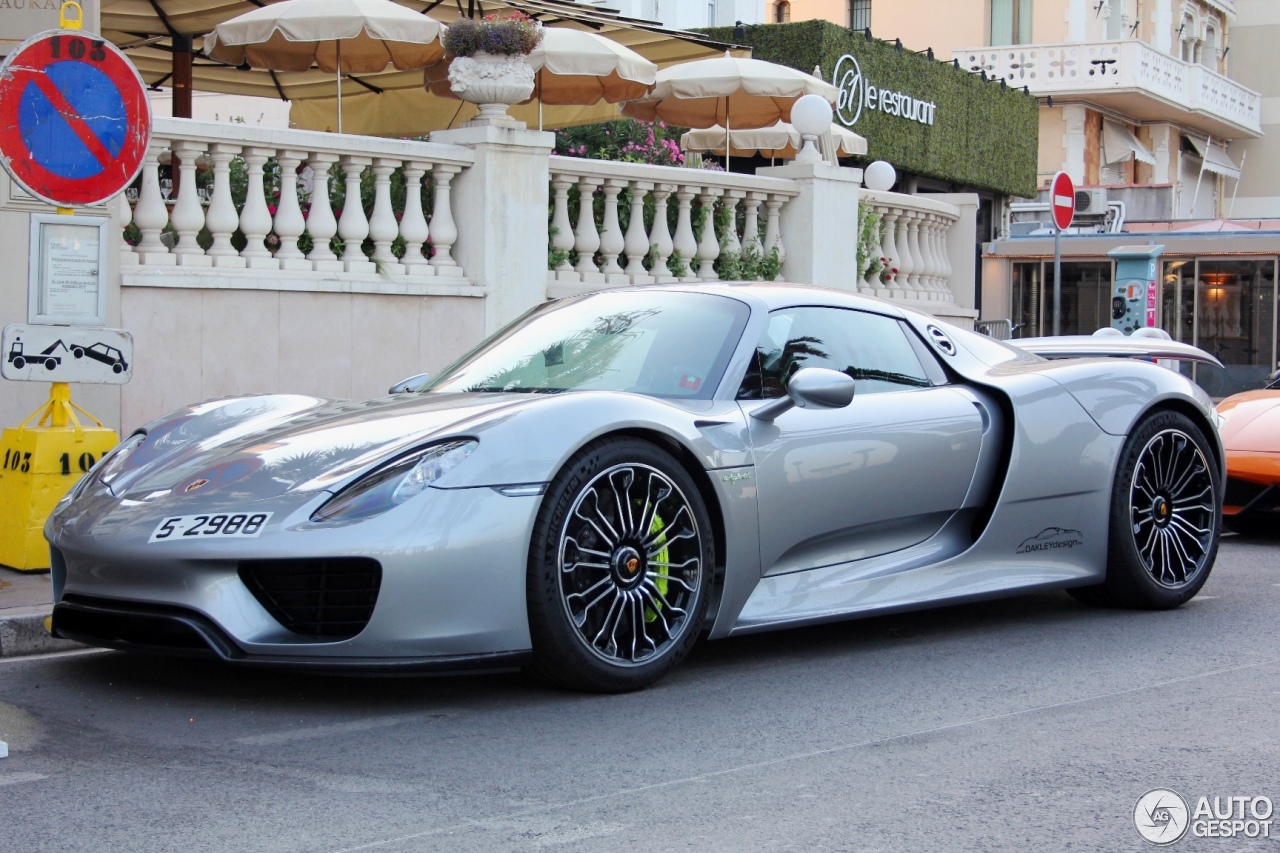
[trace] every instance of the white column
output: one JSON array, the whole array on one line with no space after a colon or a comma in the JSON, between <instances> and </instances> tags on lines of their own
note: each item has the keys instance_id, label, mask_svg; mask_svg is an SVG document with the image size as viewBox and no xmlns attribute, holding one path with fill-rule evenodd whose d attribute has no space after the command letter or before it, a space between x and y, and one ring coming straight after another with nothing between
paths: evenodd
<instances>
[{"instance_id":1,"label":"white column","mask_svg":"<svg viewBox=\"0 0 1280 853\"><path fill-rule=\"evenodd\" d=\"M939 226L937 247L939 254L940 265L939 274L939 286L944 301L954 301L954 296L951 286L951 278L954 270L948 249L949 232L958 225L956 220L949 218L941 218Z\"/></svg>"},{"instance_id":2,"label":"white column","mask_svg":"<svg viewBox=\"0 0 1280 853\"><path fill-rule=\"evenodd\" d=\"M559 252L568 253L574 248L574 236L568 210L568 193L575 180L571 176L556 174L552 176L551 184L553 192L553 212L550 225L549 244ZM559 273L569 273L574 270L566 254L565 259L554 269Z\"/></svg>"},{"instance_id":3,"label":"white column","mask_svg":"<svg viewBox=\"0 0 1280 853\"><path fill-rule=\"evenodd\" d=\"M765 203L767 211L766 229L764 253L767 257L776 248L780 262L785 260L786 254L782 236L780 212L786 197L770 193Z\"/></svg>"},{"instance_id":4,"label":"white column","mask_svg":"<svg viewBox=\"0 0 1280 853\"><path fill-rule=\"evenodd\" d=\"M654 188L653 182L632 181L630 187L630 210L628 227L625 237L625 252L629 261L624 271L631 277L632 283L651 283L654 277L643 267L643 262L649 251L650 245L644 222L644 200L646 193Z\"/></svg>"},{"instance_id":5,"label":"white column","mask_svg":"<svg viewBox=\"0 0 1280 853\"><path fill-rule=\"evenodd\" d=\"M759 192L749 192L744 201L744 225L742 243L744 252L753 249L758 253L763 254L761 240L759 234L759 206L767 198L767 194Z\"/></svg>"},{"instance_id":6,"label":"white column","mask_svg":"<svg viewBox=\"0 0 1280 853\"><path fill-rule=\"evenodd\" d=\"M915 266L910 247L910 224L913 214L909 209L902 209L897 220L896 246L899 254L898 273L893 292L893 299L906 299L914 290L910 282Z\"/></svg>"},{"instance_id":7,"label":"white column","mask_svg":"<svg viewBox=\"0 0 1280 853\"><path fill-rule=\"evenodd\" d=\"M390 175L400 164L399 160L384 158L376 158L373 164L375 198L369 226L369 235L374 245L372 260L377 266L379 271L392 274L403 273L403 269L392 252L391 246L398 234L398 224L395 218L390 191Z\"/></svg>"},{"instance_id":8,"label":"white column","mask_svg":"<svg viewBox=\"0 0 1280 853\"><path fill-rule=\"evenodd\" d=\"M177 234L178 241L173 250L180 266L210 266L212 261L198 244L197 237L204 226L204 211L199 199L196 172L197 158L208 149L205 143L190 141L180 141L172 144L172 151L179 163L179 194L170 216L171 222Z\"/></svg>"},{"instance_id":9,"label":"white column","mask_svg":"<svg viewBox=\"0 0 1280 853\"><path fill-rule=\"evenodd\" d=\"M206 254L213 257L213 266L225 268L242 268L246 263L231 243L231 238L239 223L239 217L233 202L230 186L230 162L241 150L239 145L215 142L210 148L213 176L213 191L209 207L205 215L205 223L212 236L213 242Z\"/></svg>"},{"instance_id":10,"label":"white column","mask_svg":"<svg viewBox=\"0 0 1280 853\"><path fill-rule=\"evenodd\" d=\"M887 268L881 277L880 281L875 282L875 295L887 299L893 296L896 274L891 271L899 266L899 252L896 246L896 223L901 211L897 208L888 207L883 210L884 234L882 249L883 255L887 260Z\"/></svg>"},{"instance_id":11,"label":"white column","mask_svg":"<svg viewBox=\"0 0 1280 853\"><path fill-rule=\"evenodd\" d=\"M606 279L611 283L623 284L628 282L623 277L623 269L618 263L618 257L625 247L625 240L619 224L618 209L618 196L627 183L626 179L607 179L604 185L603 194L604 205L602 229L599 247L603 260L602 271L606 276L618 276L618 279Z\"/></svg>"},{"instance_id":12,"label":"white column","mask_svg":"<svg viewBox=\"0 0 1280 853\"><path fill-rule=\"evenodd\" d=\"M1173 12L1173 0L1154 0L1154 33L1153 46L1158 50L1168 54L1173 54L1173 38L1175 30Z\"/></svg>"},{"instance_id":13,"label":"white column","mask_svg":"<svg viewBox=\"0 0 1280 853\"><path fill-rule=\"evenodd\" d=\"M461 167L443 164L435 164L432 168L433 190L433 210L429 228L434 253L430 261L431 265L436 268L437 275L463 276L463 271L453 257L451 251L458 238L458 230L453 216L451 200L451 184L454 177L461 171Z\"/></svg>"},{"instance_id":14,"label":"white column","mask_svg":"<svg viewBox=\"0 0 1280 853\"><path fill-rule=\"evenodd\" d=\"M594 217L594 193L599 184L597 178L583 176L578 178L579 198L579 212L577 225L575 231L575 248L579 258L576 268L586 282L590 276L593 283L603 283L603 279L598 277L599 273L594 261L594 255L601 245Z\"/></svg>"},{"instance_id":15,"label":"white column","mask_svg":"<svg viewBox=\"0 0 1280 853\"><path fill-rule=\"evenodd\" d=\"M117 196L115 201L122 231L127 228L133 222L133 210L127 195L122 192ZM120 262L122 266L135 266L139 262L133 246L122 240L120 244Z\"/></svg>"},{"instance_id":16,"label":"white column","mask_svg":"<svg viewBox=\"0 0 1280 853\"><path fill-rule=\"evenodd\" d=\"M162 140L154 139L143 159L141 188L133 219L142 236L136 250L141 263L151 265L174 265L177 261L160 237L169 220L168 211L160 192L158 174L160 150L167 144Z\"/></svg>"},{"instance_id":17,"label":"white column","mask_svg":"<svg viewBox=\"0 0 1280 853\"><path fill-rule=\"evenodd\" d=\"M308 162L313 173L310 203L307 219L307 231L312 239L312 247L306 256L316 271L342 271L345 267L333 252L330 242L337 232L337 223L332 210L330 199L330 167L339 160L338 155L318 152L312 154Z\"/></svg>"},{"instance_id":18,"label":"white column","mask_svg":"<svg viewBox=\"0 0 1280 853\"><path fill-rule=\"evenodd\" d=\"M274 220L274 230L281 243L274 254L282 269L311 270L312 266L298 247L298 238L305 232L306 222L302 215L298 191L297 166L308 156L305 151L286 150L278 152L277 158L280 168L280 197Z\"/></svg>"},{"instance_id":19,"label":"white column","mask_svg":"<svg viewBox=\"0 0 1280 853\"><path fill-rule=\"evenodd\" d=\"M649 237L650 247L656 247L656 259L650 271L657 278L670 278L672 274L667 261L674 249L674 244L668 227L668 200L676 186L672 184L658 184L653 191L655 203L655 213Z\"/></svg>"},{"instance_id":20,"label":"white column","mask_svg":"<svg viewBox=\"0 0 1280 853\"><path fill-rule=\"evenodd\" d=\"M338 236L343 240L344 248L341 259L347 272L376 273L376 265L368 261L362 249L362 245L369 232L369 223L363 207L361 191L361 178L363 170L372 163L372 158L352 155L342 155L340 159L344 173L345 193L342 211L338 223Z\"/></svg>"},{"instance_id":21,"label":"white column","mask_svg":"<svg viewBox=\"0 0 1280 853\"><path fill-rule=\"evenodd\" d=\"M265 163L275 150L265 148L251 147L246 149L244 154L247 172L247 183L246 200L240 215L240 229L246 238L246 247L241 253L248 267L254 269L279 269L279 264L265 245L265 238L272 228L272 219L266 202L263 179Z\"/></svg>"},{"instance_id":22,"label":"white column","mask_svg":"<svg viewBox=\"0 0 1280 853\"><path fill-rule=\"evenodd\" d=\"M1063 139L1064 157L1062 168L1077 186L1085 183L1086 116L1087 110L1083 105L1069 104L1061 108L1066 127Z\"/></svg>"},{"instance_id":23,"label":"white column","mask_svg":"<svg viewBox=\"0 0 1280 853\"><path fill-rule=\"evenodd\" d=\"M695 186L679 186L676 192L678 205L676 230L673 243L675 251L679 252L682 263L686 267L681 277L685 279L693 279L697 248L697 243L692 229L691 214L691 203L699 188Z\"/></svg>"},{"instance_id":24,"label":"white column","mask_svg":"<svg viewBox=\"0 0 1280 853\"><path fill-rule=\"evenodd\" d=\"M409 274L416 275L433 274L434 270L430 265L424 253L424 247L429 235L429 229L422 205L423 178L430 164L422 161L409 161L404 164L406 191L405 208L399 224L399 235L405 242L405 252L401 262Z\"/></svg>"},{"instance_id":25,"label":"white column","mask_svg":"<svg viewBox=\"0 0 1280 853\"><path fill-rule=\"evenodd\" d=\"M704 187L698 199L705 213L703 229L697 248L698 257L700 262L696 275L703 280L718 280L719 276L714 268L714 262L719 256L720 244L715 225L716 213L716 199L723 195L724 190L720 188Z\"/></svg>"},{"instance_id":26,"label":"white column","mask_svg":"<svg viewBox=\"0 0 1280 853\"><path fill-rule=\"evenodd\" d=\"M908 251L912 259L912 270L908 282L908 286L916 298L922 298L926 289L923 283L923 277L926 271L926 263L920 247L920 229L922 222L921 214L917 211L908 211Z\"/></svg>"},{"instance_id":27,"label":"white column","mask_svg":"<svg viewBox=\"0 0 1280 853\"><path fill-rule=\"evenodd\" d=\"M919 238L920 251L923 258L923 268L920 274L921 284L929 299L935 299L937 295L937 265L933 245L933 239L935 220L933 214L925 212L920 215Z\"/></svg>"}]
</instances>

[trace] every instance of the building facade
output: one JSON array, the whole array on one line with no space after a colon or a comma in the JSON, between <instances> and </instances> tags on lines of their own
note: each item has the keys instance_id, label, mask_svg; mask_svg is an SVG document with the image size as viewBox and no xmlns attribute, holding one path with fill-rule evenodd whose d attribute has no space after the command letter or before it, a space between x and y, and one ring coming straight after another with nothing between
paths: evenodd
<instances>
[{"instance_id":1,"label":"building facade","mask_svg":"<svg viewBox=\"0 0 1280 853\"><path fill-rule=\"evenodd\" d=\"M1089 333L1112 322L1116 262L1107 253L1126 245L1163 245L1157 266L1155 322L1175 338L1211 350L1228 365L1226 372L1196 377L1215 395L1255 385L1277 364L1276 272L1280 251L1280 133L1270 132L1280 119L1280 59L1273 48L1280 36L1280 3L1275 0L949 0L874 0L866 5L829 0L777 0L767 13L791 18L822 17L851 27L856 5L859 24L883 39L900 39L906 49L930 52L978 75L1035 94L1040 102L1036 200L1010 205L1011 215L983 254L983 319L1008 319L1016 337L1048 333L1053 327L1052 241L1048 227L1047 184L1058 170L1070 175L1077 188L1077 224L1063 239L1061 326L1063 333Z\"/></svg>"}]
</instances>

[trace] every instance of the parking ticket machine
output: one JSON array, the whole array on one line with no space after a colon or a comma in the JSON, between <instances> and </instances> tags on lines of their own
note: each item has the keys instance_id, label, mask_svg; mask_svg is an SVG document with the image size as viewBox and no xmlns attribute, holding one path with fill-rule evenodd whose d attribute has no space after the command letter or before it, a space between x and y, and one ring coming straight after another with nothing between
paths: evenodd
<instances>
[{"instance_id":1,"label":"parking ticket machine","mask_svg":"<svg viewBox=\"0 0 1280 853\"><path fill-rule=\"evenodd\" d=\"M1143 327L1153 327L1157 325L1158 283L1158 259L1165 248L1161 245L1120 246L1107 254L1116 260L1115 282L1112 294L1111 326L1127 334Z\"/></svg>"}]
</instances>

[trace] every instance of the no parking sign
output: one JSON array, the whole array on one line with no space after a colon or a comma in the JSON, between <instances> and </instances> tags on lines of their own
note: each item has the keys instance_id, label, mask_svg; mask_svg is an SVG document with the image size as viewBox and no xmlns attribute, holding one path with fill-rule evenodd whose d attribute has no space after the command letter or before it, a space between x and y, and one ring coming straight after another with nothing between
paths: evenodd
<instances>
[{"instance_id":1,"label":"no parking sign","mask_svg":"<svg viewBox=\"0 0 1280 853\"><path fill-rule=\"evenodd\" d=\"M18 184L34 197L59 206L88 206L110 199L127 187L138 174L149 142L150 111L142 78L123 53L105 40L72 30L53 30L31 37L0 64L0 162Z\"/></svg>"}]
</instances>

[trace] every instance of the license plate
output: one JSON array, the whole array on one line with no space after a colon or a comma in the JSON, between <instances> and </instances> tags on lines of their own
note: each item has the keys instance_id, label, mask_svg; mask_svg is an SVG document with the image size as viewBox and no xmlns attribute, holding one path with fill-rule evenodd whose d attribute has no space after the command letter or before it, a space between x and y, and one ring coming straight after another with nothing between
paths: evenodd
<instances>
[{"instance_id":1,"label":"license plate","mask_svg":"<svg viewBox=\"0 0 1280 853\"><path fill-rule=\"evenodd\" d=\"M153 532L148 542L179 541L237 538L257 538L273 513L255 513L213 514L189 515L165 518Z\"/></svg>"}]
</instances>

